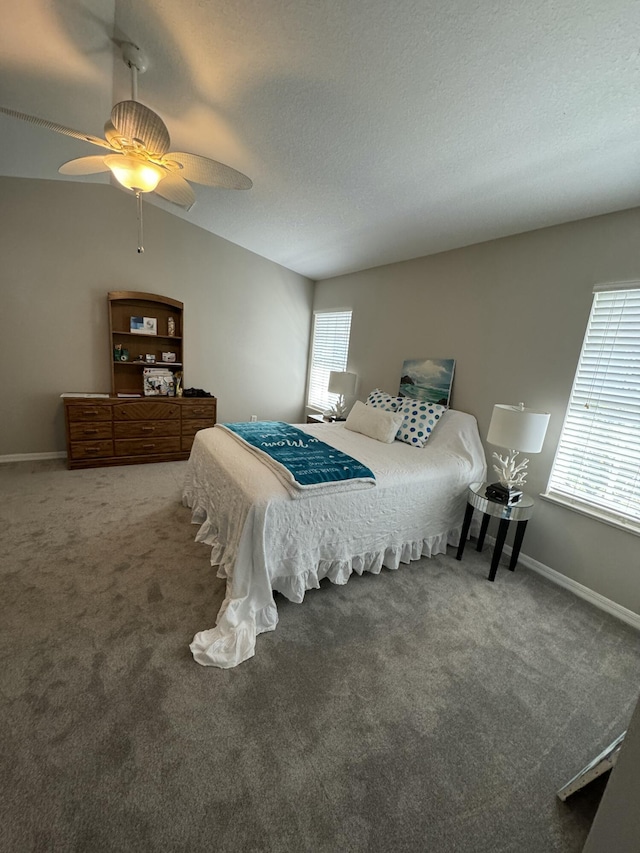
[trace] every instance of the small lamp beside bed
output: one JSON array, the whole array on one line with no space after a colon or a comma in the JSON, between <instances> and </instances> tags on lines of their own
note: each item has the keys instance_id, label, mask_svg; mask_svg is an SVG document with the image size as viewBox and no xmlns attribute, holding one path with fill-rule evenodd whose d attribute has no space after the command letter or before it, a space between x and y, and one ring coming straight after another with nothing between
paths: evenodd
<instances>
[{"instance_id":1,"label":"small lamp beside bed","mask_svg":"<svg viewBox=\"0 0 640 853\"><path fill-rule=\"evenodd\" d=\"M338 400L331 409L325 412L325 416L341 420L345 420L347 406L345 397L352 397L355 393L357 379L357 375L349 372L331 371L329 379L328 388L329 393L338 394Z\"/></svg>"}]
</instances>

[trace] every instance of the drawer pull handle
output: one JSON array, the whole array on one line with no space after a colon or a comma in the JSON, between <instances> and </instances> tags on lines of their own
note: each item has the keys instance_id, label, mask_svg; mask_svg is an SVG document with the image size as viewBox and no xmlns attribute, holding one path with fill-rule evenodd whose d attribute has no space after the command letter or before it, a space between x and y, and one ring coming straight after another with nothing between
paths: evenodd
<instances>
[{"instance_id":1,"label":"drawer pull handle","mask_svg":"<svg viewBox=\"0 0 640 853\"><path fill-rule=\"evenodd\" d=\"M99 410L95 408L91 409L84 409L82 412L83 416L92 416L97 415L99 414Z\"/></svg>"},{"instance_id":2,"label":"drawer pull handle","mask_svg":"<svg viewBox=\"0 0 640 853\"><path fill-rule=\"evenodd\" d=\"M144 444L143 447L144 450L150 450L155 448L155 444Z\"/></svg>"},{"instance_id":3,"label":"drawer pull handle","mask_svg":"<svg viewBox=\"0 0 640 853\"><path fill-rule=\"evenodd\" d=\"M88 453L98 453L100 452L100 448L98 447L85 447L85 452Z\"/></svg>"},{"instance_id":4,"label":"drawer pull handle","mask_svg":"<svg viewBox=\"0 0 640 853\"><path fill-rule=\"evenodd\" d=\"M153 426L143 426L142 429L143 432L153 432L155 431L155 427Z\"/></svg>"},{"instance_id":5,"label":"drawer pull handle","mask_svg":"<svg viewBox=\"0 0 640 853\"><path fill-rule=\"evenodd\" d=\"M98 431L96 428L92 428L94 429L86 429L83 431L84 435L96 435Z\"/></svg>"}]
</instances>

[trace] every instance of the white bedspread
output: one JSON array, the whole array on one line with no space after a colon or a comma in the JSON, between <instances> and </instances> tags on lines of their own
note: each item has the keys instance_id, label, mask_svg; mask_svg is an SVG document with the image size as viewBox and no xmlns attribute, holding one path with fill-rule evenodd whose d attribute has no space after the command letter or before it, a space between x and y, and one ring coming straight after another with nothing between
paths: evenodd
<instances>
[{"instance_id":1,"label":"white bedspread","mask_svg":"<svg viewBox=\"0 0 640 853\"><path fill-rule=\"evenodd\" d=\"M276 628L278 617L272 591L279 591L292 601L301 602L307 589L317 588L321 579L328 576L333 583L345 584L353 571L378 573L383 566L396 570L400 564L446 551L447 544L458 544L469 483L485 479L486 462L475 419L464 412L446 411L425 448L418 449L397 441L387 445L344 428L344 424L299 425L305 430L357 459L373 471L377 480L374 488L292 500L272 470L236 442L225 430L209 428L197 433L188 464L182 501L193 510L193 521L201 526L195 538L211 546L211 564L218 566L218 576L227 578L226 596L217 617L216 627L197 633L190 647L197 663L227 668L238 664L255 654L256 634Z\"/></svg>"}]
</instances>

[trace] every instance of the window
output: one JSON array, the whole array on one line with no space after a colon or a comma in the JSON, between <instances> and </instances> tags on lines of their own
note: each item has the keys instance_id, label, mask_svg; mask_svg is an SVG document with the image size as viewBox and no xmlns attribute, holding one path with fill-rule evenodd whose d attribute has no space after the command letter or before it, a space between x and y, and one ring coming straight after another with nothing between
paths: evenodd
<instances>
[{"instance_id":1,"label":"window","mask_svg":"<svg viewBox=\"0 0 640 853\"><path fill-rule=\"evenodd\" d=\"M546 495L577 509L640 534L640 282L605 285L596 289L591 312L569 404Z\"/></svg>"},{"instance_id":2,"label":"window","mask_svg":"<svg viewBox=\"0 0 640 853\"><path fill-rule=\"evenodd\" d=\"M308 388L307 406L323 411L331 407L338 400L338 395L328 393L329 376L331 371L345 371L347 366L352 311L342 311L340 312L319 312L314 315L313 339Z\"/></svg>"}]
</instances>

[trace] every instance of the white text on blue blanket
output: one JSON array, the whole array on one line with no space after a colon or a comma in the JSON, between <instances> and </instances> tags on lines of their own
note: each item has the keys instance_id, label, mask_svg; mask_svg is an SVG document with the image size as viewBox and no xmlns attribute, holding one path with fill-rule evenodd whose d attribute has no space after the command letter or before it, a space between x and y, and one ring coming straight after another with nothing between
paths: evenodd
<instances>
[{"instance_id":1,"label":"white text on blue blanket","mask_svg":"<svg viewBox=\"0 0 640 853\"><path fill-rule=\"evenodd\" d=\"M268 447L280 447L284 446L297 447L307 447L311 444L318 443L318 439L314 438L310 438L305 442L302 438L293 441L288 439L281 439L269 442L264 439L270 438L270 434L266 434L261 436L263 446Z\"/></svg>"}]
</instances>

